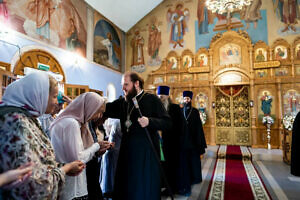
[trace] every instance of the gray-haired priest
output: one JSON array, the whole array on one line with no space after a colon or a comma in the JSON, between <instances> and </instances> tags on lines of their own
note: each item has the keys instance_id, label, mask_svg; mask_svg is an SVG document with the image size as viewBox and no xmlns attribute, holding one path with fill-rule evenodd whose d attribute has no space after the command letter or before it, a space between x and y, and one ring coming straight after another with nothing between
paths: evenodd
<instances>
[{"instance_id":1,"label":"gray-haired priest","mask_svg":"<svg viewBox=\"0 0 300 200\"><path fill-rule=\"evenodd\" d=\"M171 118L172 122L172 128L167 131L162 132L163 149L165 160L164 164L164 168L167 178L169 184L171 188L173 193L188 194L190 193L191 187L188 176L188 170L186 160L187 155L186 154L185 146L187 139L187 125L182 112L180 106L177 104L172 103L169 95L170 93L170 88L167 86L158 86L157 91L157 95L161 100ZM168 191L164 190L162 195L168 195Z\"/></svg>"}]
</instances>

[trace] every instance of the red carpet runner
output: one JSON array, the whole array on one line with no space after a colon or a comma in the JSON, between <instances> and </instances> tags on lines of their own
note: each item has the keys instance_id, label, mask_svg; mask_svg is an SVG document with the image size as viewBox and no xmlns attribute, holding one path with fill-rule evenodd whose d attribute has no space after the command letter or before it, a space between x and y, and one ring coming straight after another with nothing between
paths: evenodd
<instances>
[{"instance_id":1,"label":"red carpet runner","mask_svg":"<svg viewBox=\"0 0 300 200\"><path fill-rule=\"evenodd\" d=\"M255 200L269 200L271 199L264 185L252 163L251 158L251 154L247 147L239 146L227 146L221 145L218 150L217 156L218 155L213 174L208 190L206 199L211 200Z\"/></svg>"}]
</instances>

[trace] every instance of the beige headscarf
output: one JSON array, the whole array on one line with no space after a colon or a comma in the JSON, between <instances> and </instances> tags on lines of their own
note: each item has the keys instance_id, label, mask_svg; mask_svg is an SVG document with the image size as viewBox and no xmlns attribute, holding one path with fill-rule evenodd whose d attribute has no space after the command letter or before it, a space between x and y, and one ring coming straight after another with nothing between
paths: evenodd
<instances>
[{"instance_id":1,"label":"beige headscarf","mask_svg":"<svg viewBox=\"0 0 300 200\"><path fill-rule=\"evenodd\" d=\"M87 123L92 117L100 108L105 102L105 99L98 94L93 92L89 92L82 94L73 100L66 108L53 122L50 127L50 131L55 125L59 121L64 118L73 118L77 120L81 125L81 135L83 143L85 149L89 147L94 143L93 138L88 128L88 123Z\"/></svg>"}]
</instances>

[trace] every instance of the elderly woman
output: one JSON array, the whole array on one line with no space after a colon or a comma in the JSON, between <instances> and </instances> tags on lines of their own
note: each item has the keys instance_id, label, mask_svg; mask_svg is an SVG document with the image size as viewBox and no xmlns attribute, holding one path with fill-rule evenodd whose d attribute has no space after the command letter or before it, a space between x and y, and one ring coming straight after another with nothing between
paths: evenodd
<instances>
[{"instance_id":1,"label":"elderly woman","mask_svg":"<svg viewBox=\"0 0 300 200\"><path fill-rule=\"evenodd\" d=\"M105 109L105 99L96 93L89 92L80 95L68 105L66 109L54 120L50 127L50 131L51 141L54 148L57 161L62 162L71 162L75 160L80 160L85 163L92 159L96 152L102 153L111 146L109 142L94 142L93 137L88 128L88 122L95 119L101 118ZM86 170L84 169L83 173L76 177L66 177L66 186L62 193L61 199L66 200L77 199L88 199L86 175Z\"/></svg>"},{"instance_id":2,"label":"elderly woman","mask_svg":"<svg viewBox=\"0 0 300 200\"><path fill-rule=\"evenodd\" d=\"M0 159L0 173L4 172L8 170L17 168L29 162L34 164L31 176L27 179L25 183L14 189L3 191L2 195L3 199L57 199L60 191L65 179L65 174L72 175L77 175L83 170L84 164L80 161L75 161L63 166L58 164L55 160L54 152L50 142L47 136L42 130L36 118L45 113L51 113L57 104L57 98L58 88L55 79L46 74L40 72L31 74L9 85L6 90L0 104L0 150L1 154Z\"/></svg>"},{"instance_id":3,"label":"elderly woman","mask_svg":"<svg viewBox=\"0 0 300 200\"><path fill-rule=\"evenodd\" d=\"M67 97L60 91L59 90L57 98L58 104L51 114L45 114L39 117L38 120L39 121L42 128L45 133L46 133L50 140L51 140L49 130L49 128L51 124L54 120L56 116L63 108L64 103L67 101L68 104L69 102L70 104L71 100L67 99Z\"/></svg>"}]
</instances>

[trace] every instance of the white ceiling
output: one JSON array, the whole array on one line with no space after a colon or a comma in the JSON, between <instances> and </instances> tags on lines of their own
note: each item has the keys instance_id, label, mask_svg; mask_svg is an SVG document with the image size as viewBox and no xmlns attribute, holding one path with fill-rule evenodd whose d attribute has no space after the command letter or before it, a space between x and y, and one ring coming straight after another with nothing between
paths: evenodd
<instances>
[{"instance_id":1,"label":"white ceiling","mask_svg":"<svg viewBox=\"0 0 300 200\"><path fill-rule=\"evenodd\" d=\"M107 18L122 30L126 32L132 27L141 19L146 15L153 9L163 1L164 0L84 0L101 14Z\"/></svg>"}]
</instances>

